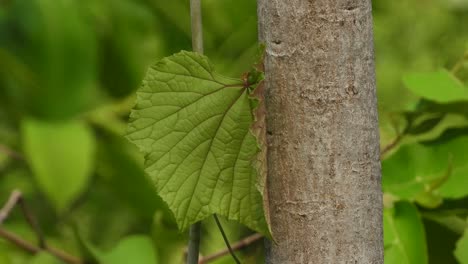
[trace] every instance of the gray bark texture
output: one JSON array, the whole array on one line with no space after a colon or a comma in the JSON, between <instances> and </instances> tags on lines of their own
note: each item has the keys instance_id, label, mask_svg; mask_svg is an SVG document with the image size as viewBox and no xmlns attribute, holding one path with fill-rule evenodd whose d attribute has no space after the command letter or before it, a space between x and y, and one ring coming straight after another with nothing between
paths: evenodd
<instances>
[{"instance_id":1,"label":"gray bark texture","mask_svg":"<svg viewBox=\"0 0 468 264\"><path fill-rule=\"evenodd\" d=\"M258 0L259 33L261 41L266 44L265 58L268 156L268 187L270 219L274 241L267 244L267 264L305 263L318 264L350 263L354 264L383 263L382 201L376 87L375 83L372 16L371 0Z\"/></svg>"}]
</instances>

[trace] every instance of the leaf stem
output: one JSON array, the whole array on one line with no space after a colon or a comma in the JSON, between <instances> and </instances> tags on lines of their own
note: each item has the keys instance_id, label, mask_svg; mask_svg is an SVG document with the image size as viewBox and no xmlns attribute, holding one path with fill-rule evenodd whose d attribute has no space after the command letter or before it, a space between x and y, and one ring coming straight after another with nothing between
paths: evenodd
<instances>
[{"instance_id":1,"label":"leaf stem","mask_svg":"<svg viewBox=\"0 0 468 264\"><path fill-rule=\"evenodd\" d=\"M234 260L237 264L240 264L240 262L239 260L232 249L228 239L220 222L219 219L216 214L213 214L214 218L219 230L220 230L221 233L225 243L229 251L229 252Z\"/></svg>"},{"instance_id":2,"label":"leaf stem","mask_svg":"<svg viewBox=\"0 0 468 264\"><path fill-rule=\"evenodd\" d=\"M203 54L204 51L203 46L203 38L202 19L201 4L201 0L190 0L191 27L192 41L192 47L193 51ZM189 242L187 256L187 264L198 264L200 243L201 231L201 223L199 222L194 224L190 227L189 236Z\"/></svg>"}]
</instances>

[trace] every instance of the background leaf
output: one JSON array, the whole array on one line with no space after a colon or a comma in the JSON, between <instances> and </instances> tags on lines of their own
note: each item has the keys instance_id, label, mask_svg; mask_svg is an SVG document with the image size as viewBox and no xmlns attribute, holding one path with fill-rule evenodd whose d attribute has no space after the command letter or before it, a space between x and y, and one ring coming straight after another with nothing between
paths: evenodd
<instances>
[{"instance_id":1,"label":"background leaf","mask_svg":"<svg viewBox=\"0 0 468 264\"><path fill-rule=\"evenodd\" d=\"M425 238L424 227L419 215L415 206L407 202L400 202L395 204L395 208L388 208L384 210L384 229L385 237L384 241L385 251L385 264L424 264L428 263L427 250L425 242Z\"/></svg>"},{"instance_id":2,"label":"background leaf","mask_svg":"<svg viewBox=\"0 0 468 264\"><path fill-rule=\"evenodd\" d=\"M468 88L463 85L459 80L446 70L440 70L436 72L426 73L415 73L406 75L403 79L405 84L413 93L426 99L441 103L448 103L460 101L468 101Z\"/></svg>"},{"instance_id":3,"label":"background leaf","mask_svg":"<svg viewBox=\"0 0 468 264\"><path fill-rule=\"evenodd\" d=\"M457 242L457 245L454 253L457 259L460 263L461 264L467 264L468 262L468 229L466 229L464 234L461 239Z\"/></svg>"},{"instance_id":4,"label":"background leaf","mask_svg":"<svg viewBox=\"0 0 468 264\"><path fill-rule=\"evenodd\" d=\"M424 220L424 225L426 233L426 241L428 249L429 264L458 264L453 253L457 239L459 238L458 234L432 221L428 221Z\"/></svg>"},{"instance_id":5,"label":"background leaf","mask_svg":"<svg viewBox=\"0 0 468 264\"><path fill-rule=\"evenodd\" d=\"M383 179L383 188L385 192L389 192L403 199L411 200L414 199L423 192L434 192L431 194L449 198L460 198L468 195L468 189L465 187L468 180L468 169L466 163L468 144L468 137L460 137L441 144L426 146L419 144L414 144L403 146L392 156L382 162L382 171L385 176Z\"/></svg>"},{"instance_id":6,"label":"background leaf","mask_svg":"<svg viewBox=\"0 0 468 264\"><path fill-rule=\"evenodd\" d=\"M124 0L110 0L96 1L90 0L88 4L92 7L93 25L100 30L100 71L99 78L102 85L111 96L118 98L122 98L129 95L139 86L148 66L153 62L160 44L155 34L155 19L149 10L137 2Z\"/></svg>"},{"instance_id":7,"label":"background leaf","mask_svg":"<svg viewBox=\"0 0 468 264\"><path fill-rule=\"evenodd\" d=\"M136 264L157 264L159 263L155 249L152 241L149 237L141 235L133 235L135 236L130 236L123 239L111 250L107 252L103 252L95 248L91 247L91 250L94 254L100 264L127 264L130 262Z\"/></svg>"},{"instance_id":8,"label":"background leaf","mask_svg":"<svg viewBox=\"0 0 468 264\"><path fill-rule=\"evenodd\" d=\"M77 1L57 0L16 0L7 5L2 6L6 15L0 18L0 45L9 50L15 57L10 57L14 62L11 67L6 68L7 72L23 72L19 83L17 74L5 74L7 95L15 102L17 107L27 110L29 114L37 117L49 119L64 119L69 118L86 109L90 106L91 100L96 93L95 89L96 69L96 41L94 37L92 28L85 22L81 13L75 11L79 9Z\"/></svg>"},{"instance_id":9,"label":"background leaf","mask_svg":"<svg viewBox=\"0 0 468 264\"><path fill-rule=\"evenodd\" d=\"M45 122L32 119L25 119L22 123L22 139L24 152L34 173L35 178L41 189L53 203L58 210L64 210L85 188L93 168L95 144L93 135L89 128L83 122L77 121L72 121L56 123Z\"/></svg>"},{"instance_id":10,"label":"background leaf","mask_svg":"<svg viewBox=\"0 0 468 264\"><path fill-rule=\"evenodd\" d=\"M158 264L156 253L153 245L151 239L145 236L132 236L120 241L118 245L112 250L106 254L105 253L101 259L102 264L126 264L130 259L132 263L139 264Z\"/></svg>"}]
</instances>

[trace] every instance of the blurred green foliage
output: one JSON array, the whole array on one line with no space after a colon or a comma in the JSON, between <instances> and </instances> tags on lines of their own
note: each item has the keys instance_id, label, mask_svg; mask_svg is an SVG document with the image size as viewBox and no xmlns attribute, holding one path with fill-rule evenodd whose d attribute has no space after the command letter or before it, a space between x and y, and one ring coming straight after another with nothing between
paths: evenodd
<instances>
[{"instance_id":1,"label":"blurred green foliage","mask_svg":"<svg viewBox=\"0 0 468 264\"><path fill-rule=\"evenodd\" d=\"M143 264L154 258L154 263L182 263L187 236L177 231L174 219L157 195L142 169L142 157L123 137L129 112L134 102L133 92L138 86L148 66L159 59L183 49L190 50L190 24L188 0L3 0L0 4L0 203L6 200L13 189L21 190L44 233L48 243L83 259L117 264L125 256L137 255ZM383 169L385 244L386 264L468 263L468 119L468 0L408 0L396 1L374 0L376 59ZM254 62L257 49L256 2L251 0L203 0L205 51L222 74L240 77ZM47 263L61 263L45 253L33 256L0 238L0 264ZM202 254L207 255L225 247L213 221L209 219L204 222ZM34 241L36 236L16 209L1 226L29 241ZM264 246L258 242L238 252L244 263L262 263ZM229 237L233 242L252 233L236 223L223 221ZM212 263L233 263L228 255Z\"/></svg>"}]
</instances>

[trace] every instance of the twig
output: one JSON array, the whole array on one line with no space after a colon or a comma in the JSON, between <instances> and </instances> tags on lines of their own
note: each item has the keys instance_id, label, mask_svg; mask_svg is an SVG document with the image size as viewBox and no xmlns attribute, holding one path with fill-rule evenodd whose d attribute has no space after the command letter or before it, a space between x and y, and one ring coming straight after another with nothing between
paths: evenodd
<instances>
[{"instance_id":1,"label":"twig","mask_svg":"<svg viewBox=\"0 0 468 264\"><path fill-rule=\"evenodd\" d=\"M390 114L389 117L392 126L395 131L396 135L396 136L393 141L381 149L380 154L381 157L385 156L385 155L398 145L405 135L408 129L409 129L409 125L406 126L403 130L404 131L400 131L400 127L398 123L399 122L394 119L394 114Z\"/></svg>"},{"instance_id":2,"label":"twig","mask_svg":"<svg viewBox=\"0 0 468 264\"><path fill-rule=\"evenodd\" d=\"M254 243L259 240L263 239L263 235L257 233L257 234L252 235L241 240L232 245L232 250L235 251L242 249ZM199 264L205 264L215 260L229 254L229 250L228 249L224 249L211 255L209 255L200 259Z\"/></svg>"},{"instance_id":3,"label":"twig","mask_svg":"<svg viewBox=\"0 0 468 264\"><path fill-rule=\"evenodd\" d=\"M21 198L22 195L20 191L16 190L15 190L10 194L9 198L3 207L0 211L0 225L7 219L11 212L14 208L18 202Z\"/></svg>"},{"instance_id":4,"label":"twig","mask_svg":"<svg viewBox=\"0 0 468 264\"><path fill-rule=\"evenodd\" d=\"M24 216L26 220L33 230L36 235L38 242L40 248L46 248L45 238L42 231L39 226L38 222L37 221L31 212L28 208L25 201L21 195L18 201Z\"/></svg>"},{"instance_id":5,"label":"twig","mask_svg":"<svg viewBox=\"0 0 468 264\"><path fill-rule=\"evenodd\" d=\"M197 52L201 54L202 54L204 50L203 45L203 38L202 19L201 4L201 0L190 0L191 23L192 37L192 47L193 51Z\"/></svg>"},{"instance_id":6,"label":"twig","mask_svg":"<svg viewBox=\"0 0 468 264\"><path fill-rule=\"evenodd\" d=\"M398 134L396 138L390 143L383 148L380 153L380 154L382 158L384 156L399 144L403 137L403 134Z\"/></svg>"},{"instance_id":7,"label":"twig","mask_svg":"<svg viewBox=\"0 0 468 264\"><path fill-rule=\"evenodd\" d=\"M30 253L35 254L41 251L45 251L53 255L67 263L72 264L83 264L84 262L78 258L58 249L51 247L47 246L42 232L40 229L38 224L33 215L28 209L24 200L22 194L19 190L14 190L5 204L0 211L0 226L1 226L8 217L17 204L19 205L25 218L35 233L39 242L39 246L36 246L25 240L15 234L8 231L0 227L0 236L2 238L9 241L14 244L18 247Z\"/></svg>"},{"instance_id":8,"label":"twig","mask_svg":"<svg viewBox=\"0 0 468 264\"><path fill-rule=\"evenodd\" d=\"M28 209L21 192L18 190L13 190L8 200L4 206L0 211L0 225L7 219L11 212L15 207L17 205L19 205L24 216L26 220L31 227L35 233L38 239L39 245L41 248L45 248L45 240L42 231L41 231L37 222L32 213Z\"/></svg>"},{"instance_id":9,"label":"twig","mask_svg":"<svg viewBox=\"0 0 468 264\"><path fill-rule=\"evenodd\" d=\"M198 263L199 255L200 239L201 231L201 223L199 222L194 224L190 227L189 236L189 241L187 255L187 264L196 264Z\"/></svg>"},{"instance_id":10,"label":"twig","mask_svg":"<svg viewBox=\"0 0 468 264\"><path fill-rule=\"evenodd\" d=\"M47 245L43 248L38 247L16 235L4 229L0 228L0 237L11 242L11 243L24 250L32 254L36 254L42 251L45 251L56 257L69 264L84 264L84 262L80 259L65 252L55 248L47 246Z\"/></svg>"},{"instance_id":11,"label":"twig","mask_svg":"<svg viewBox=\"0 0 468 264\"><path fill-rule=\"evenodd\" d=\"M192 41L192 47L193 51L203 54L203 38L202 21L201 0L190 0L191 27ZM201 234L201 222L193 224L190 228L189 235L189 242L187 254L187 264L197 264L199 257L200 240Z\"/></svg>"},{"instance_id":12,"label":"twig","mask_svg":"<svg viewBox=\"0 0 468 264\"><path fill-rule=\"evenodd\" d=\"M8 231L1 228L0 229L0 237L4 238L4 239L9 241L14 244L18 247L30 253L35 254L41 251L41 249L27 241L24 240L18 236Z\"/></svg>"},{"instance_id":13,"label":"twig","mask_svg":"<svg viewBox=\"0 0 468 264\"><path fill-rule=\"evenodd\" d=\"M241 264L240 263L239 259L238 259L230 245L229 241L219 220L216 214L213 215L216 223L221 233L225 243L227 247L229 252L234 260L237 264Z\"/></svg>"}]
</instances>

